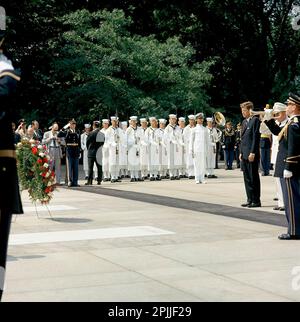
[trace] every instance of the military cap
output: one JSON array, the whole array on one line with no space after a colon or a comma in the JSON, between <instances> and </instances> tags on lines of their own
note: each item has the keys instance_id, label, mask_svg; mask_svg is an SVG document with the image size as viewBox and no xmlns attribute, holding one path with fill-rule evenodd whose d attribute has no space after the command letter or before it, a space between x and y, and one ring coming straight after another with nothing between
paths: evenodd
<instances>
[{"instance_id":1,"label":"military cap","mask_svg":"<svg viewBox=\"0 0 300 322\"><path fill-rule=\"evenodd\" d=\"M202 113L198 113L195 115L195 119L202 118L203 119L204 118L204 114Z\"/></svg>"},{"instance_id":2,"label":"military cap","mask_svg":"<svg viewBox=\"0 0 300 322\"><path fill-rule=\"evenodd\" d=\"M292 102L300 106L300 94L289 93L289 95L288 102Z\"/></svg>"}]
</instances>

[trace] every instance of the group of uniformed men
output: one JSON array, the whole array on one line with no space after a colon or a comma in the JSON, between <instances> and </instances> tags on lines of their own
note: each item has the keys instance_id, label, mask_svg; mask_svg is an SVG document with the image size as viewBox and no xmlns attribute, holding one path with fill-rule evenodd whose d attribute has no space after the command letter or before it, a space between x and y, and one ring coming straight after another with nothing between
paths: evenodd
<instances>
[{"instance_id":1,"label":"group of uniformed men","mask_svg":"<svg viewBox=\"0 0 300 322\"><path fill-rule=\"evenodd\" d=\"M102 165L103 177L103 181L120 182L122 178L127 176L131 178L130 182L143 181L149 178L150 181L165 179L176 180L183 178L195 179L197 183L205 183L205 175L209 178L217 178L214 174L216 155L216 144L221 139L222 133L220 130L213 126L213 118L206 118L207 126L203 127L204 119L204 115L201 113L188 116L189 124L185 124L185 117L180 117L177 121L177 116L173 114L169 114L169 122L167 126L167 119L158 119L154 117L149 118L150 127L146 118L139 119L140 125L138 127L138 118L135 116L130 116L129 127L127 122L121 122L119 127L119 122L118 117L114 116L109 119L102 119L102 129L100 130L105 136L104 145L99 147L100 153L97 154L97 163ZM87 176L88 170L88 146L87 141L92 132L87 131L81 135L81 144L83 149L84 167ZM91 184L91 177L86 184ZM90 163L90 167L95 166ZM94 176L99 178L99 174ZM90 126L86 124L87 129Z\"/></svg>"}]
</instances>

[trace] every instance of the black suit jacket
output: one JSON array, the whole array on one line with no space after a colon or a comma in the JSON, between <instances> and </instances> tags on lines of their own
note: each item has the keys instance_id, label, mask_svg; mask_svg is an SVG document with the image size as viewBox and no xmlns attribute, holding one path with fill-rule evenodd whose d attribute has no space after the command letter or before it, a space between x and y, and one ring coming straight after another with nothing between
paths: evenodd
<instances>
[{"instance_id":1,"label":"black suit jacket","mask_svg":"<svg viewBox=\"0 0 300 322\"><path fill-rule=\"evenodd\" d=\"M100 132L100 129L95 129L97 130L92 131L87 138L87 142L86 143L88 150L88 157L91 158L96 157L97 152L98 150L104 143L105 137L104 139L104 134ZM101 142L96 138L102 134L103 136L103 141Z\"/></svg>"},{"instance_id":2,"label":"black suit jacket","mask_svg":"<svg viewBox=\"0 0 300 322\"><path fill-rule=\"evenodd\" d=\"M13 70L5 71L0 73L0 150L15 150L15 137L12 128L12 123L13 111L15 108L12 103L12 98L16 90L19 74ZM19 190L16 162L15 158L5 157L0 157L0 210L4 208L7 212L18 214L23 213ZM6 72L12 73L12 76L7 76Z\"/></svg>"},{"instance_id":3,"label":"black suit jacket","mask_svg":"<svg viewBox=\"0 0 300 322\"><path fill-rule=\"evenodd\" d=\"M246 119L245 119L242 124L241 139L240 152L242 155L242 159L247 160L251 152L255 154L255 160L258 161L259 159L260 134L260 122L258 118L256 117L251 117L248 123Z\"/></svg>"}]
</instances>

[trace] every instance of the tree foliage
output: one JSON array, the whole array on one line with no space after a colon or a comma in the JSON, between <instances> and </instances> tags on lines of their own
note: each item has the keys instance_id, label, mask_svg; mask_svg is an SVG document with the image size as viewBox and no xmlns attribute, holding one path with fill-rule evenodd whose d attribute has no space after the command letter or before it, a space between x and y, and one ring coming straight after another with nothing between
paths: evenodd
<instances>
[{"instance_id":1,"label":"tree foliage","mask_svg":"<svg viewBox=\"0 0 300 322\"><path fill-rule=\"evenodd\" d=\"M107 116L117 110L124 117L133 113L149 115L173 111L181 113L202 109L210 113L209 108L224 109L228 114L237 115L240 100L252 100L258 106L284 99L290 90L300 91L299 72L300 32L291 27L292 9L294 5L300 5L300 0L195 0L177 1L149 0L18 0L7 0L2 3L9 15L9 34L6 41L8 53L23 70L23 83L18 101L23 110L40 119L62 118L80 114L82 118L90 117Z\"/></svg>"}]
</instances>

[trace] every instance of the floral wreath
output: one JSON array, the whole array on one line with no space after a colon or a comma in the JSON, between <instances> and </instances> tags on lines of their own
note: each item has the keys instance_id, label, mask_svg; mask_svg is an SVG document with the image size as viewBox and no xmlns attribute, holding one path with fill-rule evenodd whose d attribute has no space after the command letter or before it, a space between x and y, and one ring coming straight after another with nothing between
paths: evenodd
<instances>
[{"instance_id":1,"label":"floral wreath","mask_svg":"<svg viewBox=\"0 0 300 322\"><path fill-rule=\"evenodd\" d=\"M22 190L28 190L30 199L35 203L38 201L44 204L48 204L52 198L55 187L55 172L50 170L50 157L47 151L47 146L39 144L34 140L22 139L22 141L17 144L17 161L19 178Z\"/></svg>"}]
</instances>

